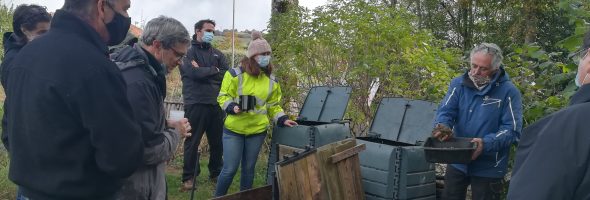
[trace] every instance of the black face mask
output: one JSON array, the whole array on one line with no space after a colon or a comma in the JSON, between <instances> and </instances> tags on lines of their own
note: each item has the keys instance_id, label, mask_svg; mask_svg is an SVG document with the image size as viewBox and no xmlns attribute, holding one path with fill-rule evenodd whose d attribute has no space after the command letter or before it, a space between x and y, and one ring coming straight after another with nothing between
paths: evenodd
<instances>
[{"instance_id":1,"label":"black face mask","mask_svg":"<svg viewBox=\"0 0 590 200\"><path fill-rule=\"evenodd\" d=\"M131 19L130 17L126 17L115 11L113 7L109 4L107 2L107 4L115 13L115 15L112 21L106 24L106 26L110 36L110 40L108 41L108 45L111 46L117 45L119 44L125 39L130 27L131 23Z\"/></svg>"}]
</instances>

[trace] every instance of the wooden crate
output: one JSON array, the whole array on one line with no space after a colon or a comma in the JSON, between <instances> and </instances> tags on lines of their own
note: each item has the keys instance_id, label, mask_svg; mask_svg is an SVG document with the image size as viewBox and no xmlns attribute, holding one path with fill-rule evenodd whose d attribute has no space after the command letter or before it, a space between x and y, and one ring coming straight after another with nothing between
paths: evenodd
<instances>
[{"instance_id":1,"label":"wooden crate","mask_svg":"<svg viewBox=\"0 0 590 200\"><path fill-rule=\"evenodd\" d=\"M361 184L362 179L360 171L360 164L358 154L361 151L365 149L365 145L363 144L357 146L355 139L348 139L343 141L332 143L319 148L318 151L318 155L321 168L320 167L322 178L322 185L325 190L322 190L322 199L341 200L364 200L365 198L364 192Z\"/></svg>"},{"instance_id":2,"label":"wooden crate","mask_svg":"<svg viewBox=\"0 0 590 200\"><path fill-rule=\"evenodd\" d=\"M297 199L312 200L323 199L340 200L364 200L364 194L361 183L360 164L359 165L358 153L365 148L364 144L357 146L355 139L350 139L333 143L314 150L307 150L303 152L296 152L297 149L290 149L282 147L279 152L287 152L291 150L295 151L296 153L286 160L277 163L277 171L279 195L281 200L293 200Z\"/></svg>"}]
</instances>

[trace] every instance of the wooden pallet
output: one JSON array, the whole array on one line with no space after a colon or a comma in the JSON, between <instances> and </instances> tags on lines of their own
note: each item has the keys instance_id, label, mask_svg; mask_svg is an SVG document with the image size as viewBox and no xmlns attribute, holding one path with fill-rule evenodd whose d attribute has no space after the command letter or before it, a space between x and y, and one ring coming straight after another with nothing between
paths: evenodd
<instances>
[{"instance_id":1,"label":"wooden pallet","mask_svg":"<svg viewBox=\"0 0 590 200\"><path fill-rule=\"evenodd\" d=\"M215 198L212 200L272 200L272 186L270 185L243 191L235 194L223 196L221 197Z\"/></svg>"},{"instance_id":2,"label":"wooden pallet","mask_svg":"<svg viewBox=\"0 0 590 200\"><path fill-rule=\"evenodd\" d=\"M360 166L358 157L358 153L366 148L363 144L356 146L356 141L352 139L337 142L312 150L308 150L301 152L297 152L297 149L292 149L282 148L283 152L296 151L291 156L283 161L277 163L277 171L279 194L281 200L322 200L326 199L337 200L364 200L364 194L361 182Z\"/></svg>"}]
</instances>

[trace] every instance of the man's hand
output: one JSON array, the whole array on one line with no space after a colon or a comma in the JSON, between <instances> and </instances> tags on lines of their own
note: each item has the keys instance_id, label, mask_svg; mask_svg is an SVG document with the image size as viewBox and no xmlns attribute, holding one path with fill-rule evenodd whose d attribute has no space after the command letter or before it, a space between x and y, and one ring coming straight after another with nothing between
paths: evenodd
<instances>
[{"instance_id":1,"label":"man's hand","mask_svg":"<svg viewBox=\"0 0 590 200\"><path fill-rule=\"evenodd\" d=\"M193 60L194 61L191 61L192 66L195 68L199 68L200 67L197 62Z\"/></svg>"},{"instance_id":2,"label":"man's hand","mask_svg":"<svg viewBox=\"0 0 590 200\"><path fill-rule=\"evenodd\" d=\"M288 127L293 127L298 125L298 123L292 120L285 120L284 125Z\"/></svg>"},{"instance_id":3,"label":"man's hand","mask_svg":"<svg viewBox=\"0 0 590 200\"><path fill-rule=\"evenodd\" d=\"M472 155L472 160L476 160L481 154L483 150L483 142L482 138L473 138L471 142L477 144L477 146L475 150Z\"/></svg>"},{"instance_id":4,"label":"man's hand","mask_svg":"<svg viewBox=\"0 0 590 200\"><path fill-rule=\"evenodd\" d=\"M168 120L167 122L169 127L172 127L179 132L179 134L183 137L189 137L193 134L189 133L192 128L187 118L183 118L182 120L176 121Z\"/></svg>"},{"instance_id":5,"label":"man's hand","mask_svg":"<svg viewBox=\"0 0 590 200\"><path fill-rule=\"evenodd\" d=\"M438 140L441 141L445 141L451 138L453 133L452 130L444 125L440 124L437 124L435 128L433 129L432 133L433 137L440 139Z\"/></svg>"}]
</instances>

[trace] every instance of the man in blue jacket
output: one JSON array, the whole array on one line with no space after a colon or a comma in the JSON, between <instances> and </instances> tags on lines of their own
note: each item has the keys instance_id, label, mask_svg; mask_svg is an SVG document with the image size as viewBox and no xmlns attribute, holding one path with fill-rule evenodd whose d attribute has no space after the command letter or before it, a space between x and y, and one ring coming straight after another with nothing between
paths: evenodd
<instances>
[{"instance_id":1,"label":"man in blue jacket","mask_svg":"<svg viewBox=\"0 0 590 200\"><path fill-rule=\"evenodd\" d=\"M568 107L537 121L523 130L523 136L516 152L514 166L507 199L514 200L527 200L532 199L539 200L570 199L590 199L590 147L588 143L590 138L590 132L587 124L583 122L588 118L590 111L590 57L589 53L590 45L590 31L585 36L583 47L573 57L574 62L579 62L578 71L575 82L579 89L571 99Z\"/></svg>"},{"instance_id":2,"label":"man in blue jacket","mask_svg":"<svg viewBox=\"0 0 590 200\"><path fill-rule=\"evenodd\" d=\"M511 82L508 75L502 66L502 51L497 45L489 43L483 43L472 49L470 56L470 70L461 76L452 80L447 93L440 106L437 113L433 135L441 140L445 140L455 136L460 137L473 138L472 142L476 143L477 147L472 156L473 161L468 164L452 164L448 166L445 176L445 182L444 199L465 199L467 187L471 184L473 200L499 199L503 188L503 179L507 171L507 167L511 145L519 140L522 124L522 110L521 95L518 89Z\"/></svg>"}]
</instances>

